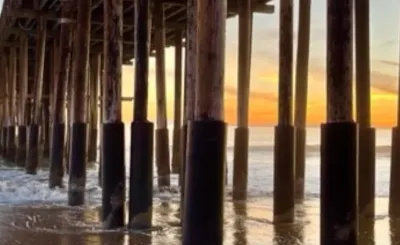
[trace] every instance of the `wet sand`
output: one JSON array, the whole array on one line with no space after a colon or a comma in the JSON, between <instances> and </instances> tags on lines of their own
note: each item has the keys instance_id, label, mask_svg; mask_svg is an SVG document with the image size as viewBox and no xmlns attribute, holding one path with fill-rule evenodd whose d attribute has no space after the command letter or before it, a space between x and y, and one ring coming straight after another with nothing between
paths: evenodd
<instances>
[{"instance_id":1,"label":"wet sand","mask_svg":"<svg viewBox=\"0 0 400 245\"><path fill-rule=\"evenodd\" d=\"M180 244L180 229L178 222L179 211L177 202L170 203L157 201L154 205L154 229L150 231L130 232L124 229L116 231L106 231L101 229L101 224L99 220L99 207L71 208L63 205L35 204L19 205L15 206L9 205L0 206L0 245L26 244L41 245L73 245L77 244L86 245L122 245L133 244L137 245L164 244ZM319 218L318 199L310 199L301 205L297 205L297 219L296 224L276 226L271 223L272 210L271 199L262 200L251 200L248 204L227 202L225 208L225 244L234 245L259 245L263 244L286 245L319 245ZM386 215L382 215L377 214L374 230L372 221L366 221L360 222L360 245L380 244L395 245L400 244L400 221L390 222ZM387 199L381 197L378 201L378 207L382 207L387 203Z\"/></svg>"}]
</instances>

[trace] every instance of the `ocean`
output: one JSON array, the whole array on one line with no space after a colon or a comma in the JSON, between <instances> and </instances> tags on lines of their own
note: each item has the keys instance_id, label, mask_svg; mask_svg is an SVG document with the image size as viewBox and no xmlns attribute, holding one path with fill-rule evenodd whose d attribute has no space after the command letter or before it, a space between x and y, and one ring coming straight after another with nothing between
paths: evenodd
<instances>
[{"instance_id":1,"label":"ocean","mask_svg":"<svg viewBox=\"0 0 400 245\"><path fill-rule=\"evenodd\" d=\"M101 200L101 190L98 186L98 164L91 165L87 171L86 202L85 207L67 207L67 189L49 190L48 185L48 163L44 163L37 175L26 175L23 170L10 166L2 160L0 166L0 245L26 244L43 245L59 244L66 245L80 244L87 245L163 244L168 245L180 244L180 229L178 225L179 209L178 176L171 175L172 192L159 192L154 180L154 212L153 221L155 229L149 232L131 233L124 229L113 231L102 230L99 215ZM282 245L319 245L319 231L320 155L319 151L320 131L319 127L308 127L307 132L306 177L305 181L306 195L305 202L296 206L296 222L292 225L275 226L272 222L273 158L274 127L250 127L248 199L247 203L232 203L230 194L232 185L233 136L235 127L229 125L227 144L228 178L225 202L224 244L235 245L263 245L267 244ZM400 222L390 221L388 217L388 196L389 190L391 129L377 129L376 162L376 207L375 228L368 222L361 224L360 244L400 244ZM127 177L129 174L129 125L126 125L126 155ZM66 176L63 183L67 183L68 177ZM172 142L172 133L169 140Z\"/></svg>"}]
</instances>

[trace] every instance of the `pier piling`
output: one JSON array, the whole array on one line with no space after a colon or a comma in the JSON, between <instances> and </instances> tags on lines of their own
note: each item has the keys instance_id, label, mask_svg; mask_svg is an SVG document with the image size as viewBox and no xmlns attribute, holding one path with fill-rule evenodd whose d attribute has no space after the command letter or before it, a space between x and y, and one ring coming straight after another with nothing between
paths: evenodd
<instances>
[{"instance_id":1,"label":"pier piling","mask_svg":"<svg viewBox=\"0 0 400 245\"><path fill-rule=\"evenodd\" d=\"M45 60L46 39L47 35L46 20L44 17L40 17L38 23L39 26L37 35L35 63L34 84L32 92L34 99L32 109L32 120L30 123L28 130L28 140L26 162L26 174L36 174L39 163L40 131L40 126L41 106L42 100L43 80Z\"/></svg>"},{"instance_id":2,"label":"pier piling","mask_svg":"<svg viewBox=\"0 0 400 245\"><path fill-rule=\"evenodd\" d=\"M90 24L91 16L91 0L84 1L76 1L77 15L77 22L75 30L75 36L73 48L75 53L74 54L72 88L73 88L72 99L72 119L70 144L69 175L68 204L72 206L80 205L84 204L86 177L87 130L86 111L86 98L85 100L86 91L87 75L89 63L90 34L91 28Z\"/></svg>"},{"instance_id":3,"label":"pier piling","mask_svg":"<svg viewBox=\"0 0 400 245\"><path fill-rule=\"evenodd\" d=\"M359 214L363 216L373 218L375 215L375 129L371 127L370 118L370 55L369 12L369 0L355 0L355 36L356 74L356 108L357 122L359 127L358 132L358 207Z\"/></svg>"},{"instance_id":4,"label":"pier piling","mask_svg":"<svg viewBox=\"0 0 400 245\"><path fill-rule=\"evenodd\" d=\"M305 189L304 191L305 179L306 153L306 123L307 107L308 85L308 70L309 58L310 36L311 0L301 0L299 7L298 37L297 50L296 67L295 102L295 120L294 118L295 131L295 197L298 201L302 201L304 199Z\"/></svg>"},{"instance_id":5,"label":"pier piling","mask_svg":"<svg viewBox=\"0 0 400 245\"><path fill-rule=\"evenodd\" d=\"M17 52L16 48L9 48L9 64L8 89L8 93L9 119L8 117L9 123L7 129L7 147L6 145L7 151L5 157L8 161L14 163L16 147L16 100L17 78Z\"/></svg>"},{"instance_id":6,"label":"pier piling","mask_svg":"<svg viewBox=\"0 0 400 245\"><path fill-rule=\"evenodd\" d=\"M157 121L156 125L157 127L155 132L156 136L156 145L155 149L156 153L156 161L158 181L158 186L161 187L170 186L170 164L169 141L169 135L167 125L166 93L165 64L165 20L163 3L158 1L154 5L154 13L155 35L154 39L156 52L156 86L157 108Z\"/></svg>"},{"instance_id":7,"label":"pier piling","mask_svg":"<svg viewBox=\"0 0 400 245\"><path fill-rule=\"evenodd\" d=\"M181 163L180 153L181 151L181 125L182 117L181 119L182 109L182 37L182 31L179 30L175 32L175 75L174 110L174 118L173 139L172 162L172 173L180 173Z\"/></svg>"},{"instance_id":8,"label":"pier piling","mask_svg":"<svg viewBox=\"0 0 400 245\"><path fill-rule=\"evenodd\" d=\"M110 229L124 227L125 215L125 158L124 160L125 142L124 125L121 119L121 94L122 72L122 57L123 51L122 47L123 15L122 9L123 5L123 0L104 0L104 44L103 49L104 61L104 75L103 79L104 93L103 101L105 104L102 140L102 183L102 214L103 224L105 228Z\"/></svg>"},{"instance_id":9,"label":"pier piling","mask_svg":"<svg viewBox=\"0 0 400 245\"><path fill-rule=\"evenodd\" d=\"M18 112L19 117L18 134L17 139L15 161L17 166L24 167L26 162L27 133L27 109L28 81L28 36L21 36L19 40L19 46L20 44L19 53L19 102L18 106L19 114Z\"/></svg>"},{"instance_id":10,"label":"pier piling","mask_svg":"<svg viewBox=\"0 0 400 245\"><path fill-rule=\"evenodd\" d=\"M152 224L153 186L153 150L154 124L147 119L148 87L149 57L150 52L149 47L151 26L150 1L146 0L137 0L135 3L134 23L135 27L134 39L136 44L134 48L135 58L134 114L134 118L131 127L131 147L130 165L129 216L129 229L146 229L150 228Z\"/></svg>"},{"instance_id":11,"label":"pier piling","mask_svg":"<svg viewBox=\"0 0 400 245\"><path fill-rule=\"evenodd\" d=\"M274 163L274 216L273 218L275 223L290 223L294 221L294 138L295 130L292 121L292 103L293 99L292 93L293 81L292 82L293 66L293 0L281 0L280 14L279 49L279 103L278 124L275 128Z\"/></svg>"},{"instance_id":12,"label":"pier piling","mask_svg":"<svg viewBox=\"0 0 400 245\"><path fill-rule=\"evenodd\" d=\"M339 1L335 0L328 0L327 5L327 115L327 122L321 127L321 172L320 227L321 233L320 244L329 245L358 245L357 192L357 125L353 120L352 110L353 102L352 94L353 30L353 0L347 0ZM346 235L340 236L345 229Z\"/></svg>"},{"instance_id":13,"label":"pier piling","mask_svg":"<svg viewBox=\"0 0 400 245\"><path fill-rule=\"evenodd\" d=\"M197 36L198 40L197 45L197 69L195 111L195 119L191 124L189 133L191 138L189 147L190 154L186 168L185 198L182 245L223 244L223 210L225 179L226 126L223 115L224 97L223 93L224 89L225 35L227 6L225 0L197 0L197 23L198 29Z\"/></svg>"},{"instance_id":14,"label":"pier piling","mask_svg":"<svg viewBox=\"0 0 400 245\"><path fill-rule=\"evenodd\" d=\"M235 130L234 142L233 177L233 200L247 200L248 166L249 129L248 127L250 82L252 33L252 19L251 0L246 0L244 1L240 1L239 8L239 35L238 68L238 84L237 127Z\"/></svg>"},{"instance_id":15,"label":"pier piling","mask_svg":"<svg viewBox=\"0 0 400 245\"><path fill-rule=\"evenodd\" d=\"M70 70L72 69L71 64L72 32L73 25L67 21L61 25L58 43L59 54L55 63L55 72L56 74L54 84L54 92L52 114L53 120L51 129L52 131L50 159L50 167L49 186L50 188L59 187L63 187L62 179L64 174L64 160L66 124L65 117L66 91L70 74ZM74 2L72 1L63 1L61 7L62 17L70 21L73 17L73 10Z\"/></svg>"},{"instance_id":16,"label":"pier piling","mask_svg":"<svg viewBox=\"0 0 400 245\"><path fill-rule=\"evenodd\" d=\"M181 171L180 175L181 197L180 209L181 217L181 224L184 220L183 215L184 217L185 197L186 167L190 153L189 143L191 138L190 131L190 123L194 120L195 106L194 104L195 100L195 89L197 77L197 0L188 0L186 12L187 17L186 34L185 60L184 83L184 100L183 125L181 131L182 136L181 143Z\"/></svg>"}]
</instances>

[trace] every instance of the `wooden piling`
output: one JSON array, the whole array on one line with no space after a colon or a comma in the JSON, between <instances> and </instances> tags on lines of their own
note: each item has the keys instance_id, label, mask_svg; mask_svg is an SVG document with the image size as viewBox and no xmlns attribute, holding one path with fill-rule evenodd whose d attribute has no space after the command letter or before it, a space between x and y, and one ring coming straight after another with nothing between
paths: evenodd
<instances>
[{"instance_id":1,"label":"wooden piling","mask_svg":"<svg viewBox=\"0 0 400 245\"><path fill-rule=\"evenodd\" d=\"M129 229L150 228L152 223L152 209L153 187L153 149L154 125L147 119L148 85L149 54L151 22L150 5L150 1L146 0L137 0L135 3L134 23L135 27L134 39L136 44L134 48L135 60L134 113L134 119L131 125L131 143L129 203Z\"/></svg>"},{"instance_id":2,"label":"wooden piling","mask_svg":"<svg viewBox=\"0 0 400 245\"><path fill-rule=\"evenodd\" d=\"M95 162L97 159L97 147L98 125L98 103L99 95L98 97L99 74L101 65L100 64L101 61L100 54L96 54L91 58L90 65L89 93L89 125L88 158L88 162Z\"/></svg>"},{"instance_id":3,"label":"wooden piling","mask_svg":"<svg viewBox=\"0 0 400 245\"><path fill-rule=\"evenodd\" d=\"M26 160L27 135L27 120L26 115L27 109L28 81L28 36L21 36L19 40L19 46L20 44L19 53L19 105L18 109L19 113L19 119L17 145L15 160L17 166L24 167Z\"/></svg>"},{"instance_id":4,"label":"wooden piling","mask_svg":"<svg viewBox=\"0 0 400 245\"><path fill-rule=\"evenodd\" d=\"M70 1L63 1L61 7L61 14L65 21L61 23L58 46L59 54L55 63L54 91L52 114L53 121L52 122L52 132L50 160L49 186L50 188L59 187L63 187L62 179L64 175L64 168L65 134L66 128L65 115L66 93L68 82L70 78L70 70L72 70L71 64L72 34L72 27L71 20L73 17L74 0Z\"/></svg>"},{"instance_id":5,"label":"wooden piling","mask_svg":"<svg viewBox=\"0 0 400 245\"><path fill-rule=\"evenodd\" d=\"M71 132L70 149L69 172L68 204L72 206L84 204L86 177L86 167L87 131L85 97L86 94L87 72L89 64L89 54L91 10L92 2L91 0L84 1L76 1L77 15L77 21L74 46L73 47L75 52L74 57L73 79L72 108L72 119Z\"/></svg>"},{"instance_id":6,"label":"wooden piling","mask_svg":"<svg viewBox=\"0 0 400 245\"><path fill-rule=\"evenodd\" d=\"M9 51L9 68L8 91L8 95L9 119L8 117L9 122L7 131L7 151L6 158L9 162L13 162L15 158L16 144L16 99L17 77L17 52L16 48L12 47Z\"/></svg>"},{"instance_id":7,"label":"wooden piling","mask_svg":"<svg viewBox=\"0 0 400 245\"><path fill-rule=\"evenodd\" d=\"M280 13L279 52L279 89L278 124L275 128L274 161L274 223L290 223L294 221L294 131L294 127L292 123L292 91L293 83L292 79L293 69L293 0L281 0Z\"/></svg>"},{"instance_id":8,"label":"wooden piling","mask_svg":"<svg viewBox=\"0 0 400 245\"><path fill-rule=\"evenodd\" d=\"M295 118L294 118L295 134L295 198L300 201L304 200L305 189L304 191L306 159L306 123L307 107L308 85L309 54L310 40L310 28L311 6L311 0L300 0L299 11L298 34L296 69L295 100Z\"/></svg>"},{"instance_id":9,"label":"wooden piling","mask_svg":"<svg viewBox=\"0 0 400 245\"><path fill-rule=\"evenodd\" d=\"M40 128L39 124L40 120L41 105L42 99L43 80L44 68L45 55L46 41L47 32L46 25L46 20L43 16L39 18L37 32L38 30L38 36L36 44L35 71L35 79L32 94L34 94L33 99L34 97L32 112L33 112L32 121L29 126L28 139L27 153L26 162L26 174L36 174L39 161L39 150Z\"/></svg>"},{"instance_id":10,"label":"wooden piling","mask_svg":"<svg viewBox=\"0 0 400 245\"><path fill-rule=\"evenodd\" d=\"M8 135L8 129L10 116L9 105L9 88L10 82L9 84L10 79L9 68L9 54L5 53L2 54L1 60L2 64L1 64L3 71L3 76L4 80L3 85L3 106L2 104L3 110L3 121L1 130L2 132L2 151L1 153L4 159L7 159Z\"/></svg>"},{"instance_id":11,"label":"wooden piling","mask_svg":"<svg viewBox=\"0 0 400 245\"><path fill-rule=\"evenodd\" d=\"M237 128L235 128L233 170L233 194L232 196L233 200L247 200L248 157L249 135L248 121L250 81L252 34L252 18L251 1L247 0L245 1L240 1L239 12L239 26L238 69L238 77L237 122Z\"/></svg>"},{"instance_id":12,"label":"wooden piling","mask_svg":"<svg viewBox=\"0 0 400 245\"><path fill-rule=\"evenodd\" d=\"M162 2L156 2L154 9L155 35L156 63L156 88L157 106L156 141L156 161L158 180L158 186L161 187L170 186L170 165L169 142L169 137L167 125L166 96L166 92L165 88L166 84L165 77L165 29L164 10Z\"/></svg>"},{"instance_id":13,"label":"wooden piling","mask_svg":"<svg viewBox=\"0 0 400 245\"><path fill-rule=\"evenodd\" d=\"M190 155L187 164L186 174L183 231L183 245L210 244L223 244L223 208L225 177L226 126L223 114L224 86L225 39L227 4L226 0L197 0L197 11L198 41L197 45L198 53L195 111L195 118L190 127L191 140L190 145Z\"/></svg>"},{"instance_id":14,"label":"wooden piling","mask_svg":"<svg viewBox=\"0 0 400 245\"><path fill-rule=\"evenodd\" d=\"M370 19L369 8L369 0L355 0L355 31L356 79L356 110L357 120L359 128L358 133L358 194L359 198L358 203L358 210L360 215L373 218L375 214L375 129L371 127L370 118L370 62L370 44L369 23Z\"/></svg>"},{"instance_id":15,"label":"wooden piling","mask_svg":"<svg viewBox=\"0 0 400 245\"><path fill-rule=\"evenodd\" d=\"M105 105L102 139L102 166L103 170L102 175L102 212L103 226L108 229L113 228L124 227L125 215L125 167L124 155L125 148L124 125L121 119L121 103L122 61L123 11L122 13L123 4L122 0L106 0L104 3L104 61L104 75L103 79L104 96L103 101Z\"/></svg>"},{"instance_id":16,"label":"wooden piling","mask_svg":"<svg viewBox=\"0 0 400 245\"><path fill-rule=\"evenodd\" d=\"M191 135L190 133L190 123L194 120L195 110L195 89L197 77L197 0L188 0L187 5L187 15L185 56L184 91L184 104L183 125L181 131L182 138L181 141L181 171L180 175L181 197L180 209L181 217L181 224L183 221L184 212L185 188L186 165L190 154L189 144Z\"/></svg>"},{"instance_id":17,"label":"wooden piling","mask_svg":"<svg viewBox=\"0 0 400 245\"><path fill-rule=\"evenodd\" d=\"M182 37L182 31L178 30L175 34L175 75L174 110L174 120L173 139L172 162L172 173L180 173L181 163L181 126L182 116L181 118L182 110Z\"/></svg>"},{"instance_id":18,"label":"wooden piling","mask_svg":"<svg viewBox=\"0 0 400 245\"><path fill-rule=\"evenodd\" d=\"M353 7L352 0L328 0L327 5L327 108L327 123L322 125L321 134L321 172L320 227L321 233L320 244L337 245L358 245L357 192L357 124L353 121L352 110L352 72L353 52L352 48L353 34L353 22L352 17ZM345 229L345 235L342 234Z\"/></svg>"},{"instance_id":19,"label":"wooden piling","mask_svg":"<svg viewBox=\"0 0 400 245\"><path fill-rule=\"evenodd\" d=\"M58 46L56 38L50 43L52 44L49 48L45 56L45 66L43 88L43 94L42 98L40 127L41 129L40 152L40 157L42 161L46 161L50 159L50 114L51 98L52 90L51 88L53 84L55 74L54 70L56 65L56 58L58 54Z\"/></svg>"}]
</instances>

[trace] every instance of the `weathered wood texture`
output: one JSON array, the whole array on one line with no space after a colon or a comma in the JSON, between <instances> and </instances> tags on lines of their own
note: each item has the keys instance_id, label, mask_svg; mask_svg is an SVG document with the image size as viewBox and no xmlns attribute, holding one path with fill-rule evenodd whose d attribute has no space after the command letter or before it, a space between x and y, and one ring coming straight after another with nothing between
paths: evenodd
<instances>
[{"instance_id":1,"label":"weathered wood texture","mask_svg":"<svg viewBox=\"0 0 400 245\"><path fill-rule=\"evenodd\" d=\"M197 43L196 35L197 31L196 13L197 5L197 0L188 0L187 13L186 43L185 51L185 77L184 81L185 85L184 96L184 122L186 123L189 121L194 119L194 115L195 87L197 76L197 51L196 47Z\"/></svg>"},{"instance_id":2,"label":"weathered wood texture","mask_svg":"<svg viewBox=\"0 0 400 245\"><path fill-rule=\"evenodd\" d=\"M352 39L353 33L352 16L352 7L344 7L343 4L350 6L354 3L350 0L336 1L328 1L328 10L327 21L328 21L327 42L327 122L338 122L353 121L353 113L352 102L353 98L352 91L352 69L353 65L352 52Z\"/></svg>"},{"instance_id":3,"label":"weathered wood texture","mask_svg":"<svg viewBox=\"0 0 400 245\"><path fill-rule=\"evenodd\" d=\"M90 27L91 13L90 9L91 7L91 0L86 0L79 3L77 15L77 20L79 24L76 28L74 48L75 53L73 65L74 63L73 81L73 90L72 111L73 121L76 122L85 123L86 121L86 102L85 98L87 85L87 78L89 62Z\"/></svg>"},{"instance_id":4,"label":"weathered wood texture","mask_svg":"<svg viewBox=\"0 0 400 245\"><path fill-rule=\"evenodd\" d=\"M250 80L251 55L252 47L252 18L251 5L250 1L246 0L247 1L241 1L241 7L239 10L239 41L238 60L239 64L238 71L238 103L237 107L238 127L248 127L249 102Z\"/></svg>"},{"instance_id":5,"label":"weathered wood texture","mask_svg":"<svg viewBox=\"0 0 400 245\"><path fill-rule=\"evenodd\" d=\"M198 42L198 67L196 87L196 97L195 102L196 108L195 115L195 119L200 120L224 120L223 111L224 91L225 51L225 13L221 14L220 11L226 11L226 7L224 1L200 1L197 6ZM208 12L212 9L213 16Z\"/></svg>"},{"instance_id":6,"label":"weathered wood texture","mask_svg":"<svg viewBox=\"0 0 400 245\"><path fill-rule=\"evenodd\" d=\"M282 0L280 8L280 17L279 48L279 92L278 125L291 125L293 116L292 117L293 92L292 94L293 86L292 76L293 74L293 0Z\"/></svg>"},{"instance_id":7,"label":"weathered wood texture","mask_svg":"<svg viewBox=\"0 0 400 245\"><path fill-rule=\"evenodd\" d=\"M306 123L307 107L308 83L308 73L310 38L310 22L311 0L301 0L299 8L298 38L297 51L296 65L295 104L295 119L294 123L296 127L301 128L305 128Z\"/></svg>"},{"instance_id":8,"label":"weathered wood texture","mask_svg":"<svg viewBox=\"0 0 400 245\"><path fill-rule=\"evenodd\" d=\"M11 127L16 125L16 99L17 79L17 52L16 48L10 48L9 61L9 84L8 89L9 101L9 106L10 118L9 118Z\"/></svg>"},{"instance_id":9,"label":"weathered wood texture","mask_svg":"<svg viewBox=\"0 0 400 245\"><path fill-rule=\"evenodd\" d=\"M157 118L157 128L167 128L166 93L165 65L165 24L164 9L162 4L155 4L154 21L156 29L154 38L156 51L156 84Z\"/></svg>"},{"instance_id":10,"label":"weathered wood texture","mask_svg":"<svg viewBox=\"0 0 400 245\"><path fill-rule=\"evenodd\" d=\"M46 19L42 17L39 20L38 36L36 52L35 63L35 79L33 91L35 95L34 97L33 120L33 124L38 124L40 121L42 97L43 87L44 65L45 60L46 38L47 31L46 24Z\"/></svg>"},{"instance_id":11,"label":"weathered wood texture","mask_svg":"<svg viewBox=\"0 0 400 245\"><path fill-rule=\"evenodd\" d=\"M19 57L19 109L18 107L19 115L19 124L22 125L27 125L26 115L25 111L26 111L27 100L28 90L28 41L27 37L23 36L21 36L19 42L20 42Z\"/></svg>"},{"instance_id":12,"label":"weathered wood texture","mask_svg":"<svg viewBox=\"0 0 400 245\"><path fill-rule=\"evenodd\" d=\"M104 29L104 89L105 115L105 122L116 122L121 121L121 94L122 64L122 37L123 29L122 22L123 24L122 15L122 0L114 0L110 1L105 1L104 8L104 15L112 15L105 18Z\"/></svg>"},{"instance_id":13,"label":"weathered wood texture","mask_svg":"<svg viewBox=\"0 0 400 245\"><path fill-rule=\"evenodd\" d=\"M70 58L71 60L72 38L72 30L73 26L69 23L65 23L61 25L58 43L59 48L59 52L58 59L55 65L56 74L55 78L54 89L53 119L55 123L64 123L65 119L64 118L65 111L64 110L65 102L66 98L65 97L70 73L71 65ZM62 18L73 18L74 10L74 1L73 0L69 1L63 1L61 6L62 10Z\"/></svg>"}]
</instances>

